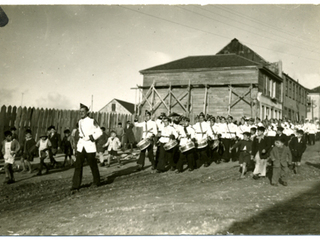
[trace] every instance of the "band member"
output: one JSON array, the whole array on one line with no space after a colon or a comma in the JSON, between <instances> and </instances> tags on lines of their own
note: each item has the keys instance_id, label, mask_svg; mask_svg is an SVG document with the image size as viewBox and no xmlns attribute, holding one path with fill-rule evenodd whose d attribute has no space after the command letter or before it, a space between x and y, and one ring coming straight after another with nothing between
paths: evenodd
<instances>
[{"instance_id":1,"label":"band member","mask_svg":"<svg viewBox=\"0 0 320 240\"><path fill-rule=\"evenodd\" d=\"M155 122L151 120L151 114L152 113L147 110L145 112L145 121L138 123L136 119L135 118L135 123L134 123L136 127L142 127L143 129L142 140L144 139L148 139L151 143L148 147L140 152L139 158L137 162L138 166L137 171L142 171L145 165L145 161L146 151L148 151L148 155L149 161L150 161L152 166L152 170L154 170L156 166L155 167L155 163L153 149L154 138L157 134L157 126Z\"/></svg>"},{"instance_id":2,"label":"band member","mask_svg":"<svg viewBox=\"0 0 320 240\"><path fill-rule=\"evenodd\" d=\"M175 129L171 126L169 124L171 120L167 117L162 118L164 126L161 132L161 135L159 139L160 147L159 157L159 161L156 167L157 169L157 173L165 172L166 168L166 163L169 162L170 167L171 165L171 170L174 170L174 166L175 166L173 159L173 149L171 149L166 151L163 146L171 140L175 140L178 136L178 134Z\"/></svg>"},{"instance_id":3,"label":"band member","mask_svg":"<svg viewBox=\"0 0 320 240\"><path fill-rule=\"evenodd\" d=\"M80 114L81 118L78 123L79 127L79 140L77 144L77 149L75 167L72 186L71 190L73 191L79 189L81 184L82 178L83 168L83 164L86 158L91 170L93 177L93 187L98 187L100 184L100 175L98 167L96 157L95 159L96 153L96 146L95 141L102 135L102 131L96 121L88 116L89 108L81 103L80 105Z\"/></svg>"},{"instance_id":4,"label":"band member","mask_svg":"<svg viewBox=\"0 0 320 240\"><path fill-rule=\"evenodd\" d=\"M154 164L156 167L159 161L160 148L159 139L161 136L161 132L164 126L163 121L162 121L165 116L166 118L166 114L165 113L161 113L159 117L157 118L155 122L157 127L157 134L155 138L156 149L155 164Z\"/></svg>"},{"instance_id":5,"label":"band member","mask_svg":"<svg viewBox=\"0 0 320 240\"><path fill-rule=\"evenodd\" d=\"M197 168L201 167L203 163L205 168L209 166L209 159L207 155L207 149L208 145L204 145L207 140L208 142L208 137L214 138L210 127L204 120L204 114L201 112L198 117L198 121L193 127L195 130L195 134L197 151L198 155L197 164ZM198 143L203 143L201 142L205 143L201 145Z\"/></svg>"},{"instance_id":6,"label":"band member","mask_svg":"<svg viewBox=\"0 0 320 240\"><path fill-rule=\"evenodd\" d=\"M266 126L267 130L266 128L266 133L265 135L268 139L271 145L274 146L275 139L277 132L276 133L277 129L277 126L276 128L274 123L273 125L271 122Z\"/></svg>"},{"instance_id":7,"label":"band member","mask_svg":"<svg viewBox=\"0 0 320 240\"><path fill-rule=\"evenodd\" d=\"M195 140L195 132L193 128L189 125L190 123L190 119L186 117L185 116L182 120L183 125L182 129L183 129L179 136L179 141L180 139L179 146L181 147L186 146L186 144L192 141L193 143ZM183 166L184 162L187 162L189 171L193 171L196 166L194 155L194 148L190 149L190 150L183 152L180 151L180 155L179 160L177 164L177 168L176 173L181 173L183 170Z\"/></svg>"},{"instance_id":8,"label":"band member","mask_svg":"<svg viewBox=\"0 0 320 240\"><path fill-rule=\"evenodd\" d=\"M180 123L182 118L183 117L178 114L173 112L170 115L172 121L170 125L173 127L178 134L179 135L183 130L183 128L181 124ZM169 165L171 166L171 169L170 170L172 171L176 169L176 164L178 163L180 155L179 151L179 147L178 145L173 148L173 165Z\"/></svg>"},{"instance_id":9,"label":"band member","mask_svg":"<svg viewBox=\"0 0 320 240\"><path fill-rule=\"evenodd\" d=\"M250 132L250 129L248 123L248 119L246 117L242 117L239 125L238 128L237 136L241 139L243 139L243 133L246 132Z\"/></svg>"}]
</instances>

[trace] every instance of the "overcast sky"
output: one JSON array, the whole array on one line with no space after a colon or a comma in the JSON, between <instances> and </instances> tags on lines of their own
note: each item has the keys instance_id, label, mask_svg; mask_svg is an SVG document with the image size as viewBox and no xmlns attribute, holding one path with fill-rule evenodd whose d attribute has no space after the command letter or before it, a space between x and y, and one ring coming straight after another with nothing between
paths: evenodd
<instances>
[{"instance_id":1,"label":"overcast sky","mask_svg":"<svg viewBox=\"0 0 320 240\"><path fill-rule=\"evenodd\" d=\"M77 109L80 102L91 105L91 94L94 101L93 110L97 111L114 98L135 103L135 90L129 89L142 84L143 77L138 71L188 56L199 55L214 55L234 38L251 48L269 62L283 61L283 71L299 81L304 87L313 88L320 85L320 48L319 44L320 18L320 5L186 5L182 6L156 5L41 5L0 5L9 18L9 23L0 29L0 105L28 106L67 109Z\"/></svg>"}]
</instances>

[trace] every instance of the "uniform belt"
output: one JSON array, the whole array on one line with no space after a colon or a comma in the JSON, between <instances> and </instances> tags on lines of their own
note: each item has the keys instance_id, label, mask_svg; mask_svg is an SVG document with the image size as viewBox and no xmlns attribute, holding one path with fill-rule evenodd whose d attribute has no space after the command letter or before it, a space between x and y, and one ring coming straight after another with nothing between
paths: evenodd
<instances>
[{"instance_id":1,"label":"uniform belt","mask_svg":"<svg viewBox=\"0 0 320 240\"><path fill-rule=\"evenodd\" d=\"M159 137L169 138L169 136L162 136L162 135Z\"/></svg>"},{"instance_id":2,"label":"uniform belt","mask_svg":"<svg viewBox=\"0 0 320 240\"><path fill-rule=\"evenodd\" d=\"M206 134L206 132L196 132L196 134Z\"/></svg>"}]
</instances>

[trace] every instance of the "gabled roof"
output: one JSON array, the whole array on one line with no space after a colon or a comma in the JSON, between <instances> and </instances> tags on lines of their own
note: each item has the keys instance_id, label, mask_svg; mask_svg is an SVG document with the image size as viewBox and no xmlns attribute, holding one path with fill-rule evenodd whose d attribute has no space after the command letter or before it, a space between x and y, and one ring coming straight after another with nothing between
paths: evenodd
<instances>
[{"instance_id":1,"label":"gabled roof","mask_svg":"<svg viewBox=\"0 0 320 240\"><path fill-rule=\"evenodd\" d=\"M118 102L132 114L134 114L134 110L135 104L124 101L117 99L113 99L116 100Z\"/></svg>"},{"instance_id":2,"label":"gabled roof","mask_svg":"<svg viewBox=\"0 0 320 240\"><path fill-rule=\"evenodd\" d=\"M235 54L223 54L219 55L195 56L191 56L173 61L165 64L160 65L140 71L141 74L151 71L176 70L191 69L211 68L226 67L231 67L254 66L259 66L260 64Z\"/></svg>"},{"instance_id":3,"label":"gabled roof","mask_svg":"<svg viewBox=\"0 0 320 240\"><path fill-rule=\"evenodd\" d=\"M254 51L250 48L240 42L239 41L238 39L234 38L231 42L221 49L217 54L217 55L224 54L228 54L233 53L259 63L265 64L268 63L267 61Z\"/></svg>"},{"instance_id":4,"label":"gabled roof","mask_svg":"<svg viewBox=\"0 0 320 240\"><path fill-rule=\"evenodd\" d=\"M317 87L313 89L309 90L309 93L320 93L320 86Z\"/></svg>"},{"instance_id":5,"label":"gabled roof","mask_svg":"<svg viewBox=\"0 0 320 240\"><path fill-rule=\"evenodd\" d=\"M126 109L132 114L134 114L134 112L135 104L124 101L117 99L113 99L101 109L100 110L100 111L113 101L115 100L116 101Z\"/></svg>"}]
</instances>

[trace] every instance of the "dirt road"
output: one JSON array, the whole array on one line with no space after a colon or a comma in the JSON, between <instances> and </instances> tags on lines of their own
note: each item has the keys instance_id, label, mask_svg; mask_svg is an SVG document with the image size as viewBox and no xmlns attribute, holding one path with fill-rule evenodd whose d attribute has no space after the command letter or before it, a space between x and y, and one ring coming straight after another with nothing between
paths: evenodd
<instances>
[{"instance_id":1,"label":"dirt road","mask_svg":"<svg viewBox=\"0 0 320 240\"><path fill-rule=\"evenodd\" d=\"M268 179L253 180L249 177L243 180L238 180L238 163L231 162L218 165L214 163L207 168L201 168L192 172L186 171L180 174L169 171L161 174L152 173L148 164L145 171L135 172L136 167L135 157L126 156L125 165L120 168L114 165L110 168L100 167L102 186L98 188L89 188L92 178L89 166L84 167L83 188L77 193L73 194L69 192L74 169L54 169L49 174L38 177L21 173L15 173L17 182L13 184L0 186L0 235L168 235L190 234L195 235L204 234L208 235L243 234L250 235L315 234L320 235L320 143L316 142L316 146L309 146L303 157L303 163L299 175L290 173L288 186L272 187ZM0 176L1 183L4 178L3 172ZM62 157L56 160L62 161Z\"/></svg>"}]
</instances>

